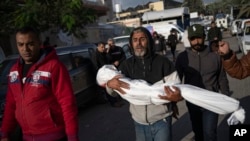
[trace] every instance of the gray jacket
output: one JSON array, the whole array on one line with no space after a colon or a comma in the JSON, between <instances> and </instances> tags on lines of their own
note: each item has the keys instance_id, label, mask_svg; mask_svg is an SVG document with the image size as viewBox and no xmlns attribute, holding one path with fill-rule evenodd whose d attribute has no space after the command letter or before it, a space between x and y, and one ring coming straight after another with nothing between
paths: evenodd
<instances>
[{"instance_id":1,"label":"gray jacket","mask_svg":"<svg viewBox=\"0 0 250 141\"><path fill-rule=\"evenodd\" d=\"M190 84L198 87L217 92L221 91L220 92L227 95L229 94L229 86L227 76L225 71L223 68L221 59L219 55L215 53L210 51L208 47L206 47L203 51L199 52L195 52L191 50L191 48L179 54L176 61L176 68L178 73L181 80L184 78L184 83L186 84Z\"/></svg>"}]
</instances>

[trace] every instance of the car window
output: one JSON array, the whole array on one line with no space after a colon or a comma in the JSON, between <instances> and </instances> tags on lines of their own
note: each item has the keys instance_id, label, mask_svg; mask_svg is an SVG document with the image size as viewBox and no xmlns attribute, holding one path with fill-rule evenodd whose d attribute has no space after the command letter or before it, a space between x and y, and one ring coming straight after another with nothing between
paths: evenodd
<instances>
[{"instance_id":1,"label":"car window","mask_svg":"<svg viewBox=\"0 0 250 141\"><path fill-rule=\"evenodd\" d=\"M83 51L81 52L74 53L72 54L74 58L74 56L80 56L85 58L89 58L90 56L88 51Z\"/></svg>"},{"instance_id":2,"label":"car window","mask_svg":"<svg viewBox=\"0 0 250 141\"><path fill-rule=\"evenodd\" d=\"M8 79L8 75L11 68L16 61L16 59L12 59L14 60L7 60L3 61L0 65L0 81L1 85L7 85Z\"/></svg>"},{"instance_id":3,"label":"car window","mask_svg":"<svg viewBox=\"0 0 250 141\"><path fill-rule=\"evenodd\" d=\"M75 67L80 67L88 64L92 62L91 61L90 58L89 58L82 56L80 55L82 54L75 53L73 54L72 55L74 59Z\"/></svg>"},{"instance_id":4,"label":"car window","mask_svg":"<svg viewBox=\"0 0 250 141\"><path fill-rule=\"evenodd\" d=\"M73 69L72 60L71 59L71 55L69 54L63 54L65 55L60 55L58 56L60 61L64 64L67 69L68 71L69 69L69 71Z\"/></svg>"},{"instance_id":5,"label":"car window","mask_svg":"<svg viewBox=\"0 0 250 141\"><path fill-rule=\"evenodd\" d=\"M129 37L123 37L125 38L120 38L114 39L115 41L115 43L128 42L129 42Z\"/></svg>"},{"instance_id":6,"label":"car window","mask_svg":"<svg viewBox=\"0 0 250 141\"><path fill-rule=\"evenodd\" d=\"M248 26L247 28L246 26L245 35L250 35L250 26Z\"/></svg>"}]
</instances>

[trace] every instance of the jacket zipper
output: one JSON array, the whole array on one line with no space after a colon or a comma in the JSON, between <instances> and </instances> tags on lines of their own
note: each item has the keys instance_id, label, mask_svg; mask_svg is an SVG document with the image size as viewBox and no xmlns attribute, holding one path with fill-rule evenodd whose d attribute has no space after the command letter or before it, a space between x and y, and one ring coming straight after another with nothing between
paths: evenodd
<instances>
[{"instance_id":1,"label":"jacket zipper","mask_svg":"<svg viewBox=\"0 0 250 141\"><path fill-rule=\"evenodd\" d=\"M146 75L146 68L145 64L144 59L142 59L143 69L143 76L145 79ZM148 118L147 112L147 108L148 108L146 104L145 107L145 119L147 123L149 123Z\"/></svg>"},{"instance_id":2,"label":"jacket zipper","mask_svg":"<svg viewBox=\"0 0 250 141\"><path fill-rule=\"evenodd\" d=\"M27 79L29 78L32 67L31 67L25 77L26 77L25 81L23 82L22 78L21 81L22 91L21 100L22 101L21 104L22 102L21 109L22 114L21 112L22 116L24 125L25 123L26 128L29 127L28 121L26 117L25 119L26 115L25 110L24 111L23 105L25 104L24 100L25 90L25 86L28 85L26 82ZM23 76L20 77L23 78Z\"/></svg>"},{"instance_id":3,"label":"jacket zipper","mask_svg":"<svg viewBox=\"0 0 250 141\"><path fill-rule=\"evenodd\" d=\"M199 69L200 74L201 72L201 61L200 52L198 52L198 54L199 66L198 65Z\"/></svg>"}]
</instances>

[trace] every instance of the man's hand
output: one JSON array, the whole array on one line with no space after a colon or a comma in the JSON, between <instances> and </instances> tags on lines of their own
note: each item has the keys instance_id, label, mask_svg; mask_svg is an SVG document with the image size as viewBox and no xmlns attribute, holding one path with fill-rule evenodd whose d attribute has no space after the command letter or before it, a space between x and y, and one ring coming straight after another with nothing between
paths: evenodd
<instances>
[{"instance_id":1,"label":"man's hand","mask_svg":"<svg viewBox=\"0 0 250 141\"><path fill-rule=\"evenodd\" d=\"M223 55L222 56L227 54L231 51L230 50L228 42L222 41L220 41L219 44L219 50L218 51L219 55Z\"/></svg>"},{"instance_id":2,"label":"man's hand","mask_svg":"<svg viewBox=\"0 0 250 141\"><path fill-rule=\"evenodd\" d=\"M182 98L181 93L179 89L180 88L178 88L174 86L171 87L175 90L172 90L169 86L165 86L164 89L164 90L166 94L167 95L159 95L160 98L163 99L174 102L177 102L183 100L183 96Z\"/></svg>"},{"instance_id":3,"label":"man's hand","mask_svg":"<svg viewBox=\"0 0 250 141\"><path fill-rule=\"evenodd\" d=\"M121 79L122 75L118 75L112 78L112 79L107 82L107 87L114 89L118 91L122 94L126 94L125 91L122 90L122 88L129 89L129 84L119 80L120 77Z\"/></svg>"},{"instance_id":4,"label":"man's hand","mask_svg":"<svg viewBox=\"0 0 250 141\"><path fill-rule=\"evenodd\" d=\"M119 61L115 61L113 64L117 67L118 65L119 67Z\"/></svg>"}]
</instances>

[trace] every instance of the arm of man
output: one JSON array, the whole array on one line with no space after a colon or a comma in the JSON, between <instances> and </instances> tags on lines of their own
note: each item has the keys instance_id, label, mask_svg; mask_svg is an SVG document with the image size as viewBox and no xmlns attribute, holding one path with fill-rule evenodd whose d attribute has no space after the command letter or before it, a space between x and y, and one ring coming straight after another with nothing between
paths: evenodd
<instances>
[{"instance_id":1,"label":"arm of man","mask_svg":"<svg viewBox=\"0 0 250 141\"><path fill-rule=\"evenodd\" d=\"M17 125L17 122L15 118L15 110L16 104L12 93L10 92L12 92L9 87L9 86L8 84L8 89L6 97L6 103L4 112L3 116L2 127L1 125L1 130L2 136L1 134L2 141L4 141L4 139L8 141L9 135L10 133L14 131Z\"/></svg>"},{"instance_id":2,"label":"arm of man","mask_svg":"<svg viewBox=\"0 0 250 141\"><path fill-rule=\"evenodd\" d=\"M220 91L224 94L228 95L229 97L230 92L228 79L225 71L221 63L221 60L219 60L220 66L219 74L218 78Z\"/></svg>"},{"instance_id":3,"label":"arm of man","mask_svg":"<svg viewBox=\"0 0 250 141\"><path fill-rule=\"evenodd\" d=\"M120 49L121 55L121 59L119 60L119 64L126 59L126 56L124 51L121 47Z\"/></svg>"},{"instance_id":4,"label":"arm of man","mask_svg":"<svg viewBox=\"0 0 250 141\"><path fill-rule=\"evenodd\" d=\"M246 55L242 56L242 58L241 59L237 59L236 54L231 50L230 50L228 42L221 41L223 42L219 42L219 48L218 53L222 56L222 60L223 66L228 74L233 77L239 79L243 79L249 76L250 76L250 53L249 53Z\"/></svg>"},{"instance_id":5,"label":"arm of man","mask_svg":"<svg viewBox=\"0 0 250 141\"><path fill-rule=\"evenodd\" d=\"M118 79L122 77L121 75L116 75L118 76L113 77L111 80L107 81L106 86L111 89L117 90L118 91L122 94L126 94L125 91L122 90L122 88L129 89L129 84Z\"/></svg>"},{"instance_id":6,"label":"arm of man","mask_svg":"<svg viewBox=\"0 0 250 141\"><path fill-rule=\"evenodd\" d=\"M52 90L57 100L61 107L64 120L65 124L65 131L67 135L68 139L68 141L79 141L78 136L78 127L77 108L76 101L73 91L69 74L67 70L61 62L59 64L59 61L52 70L52 80L51 84Z\"/></svg>"}]
</instances>

